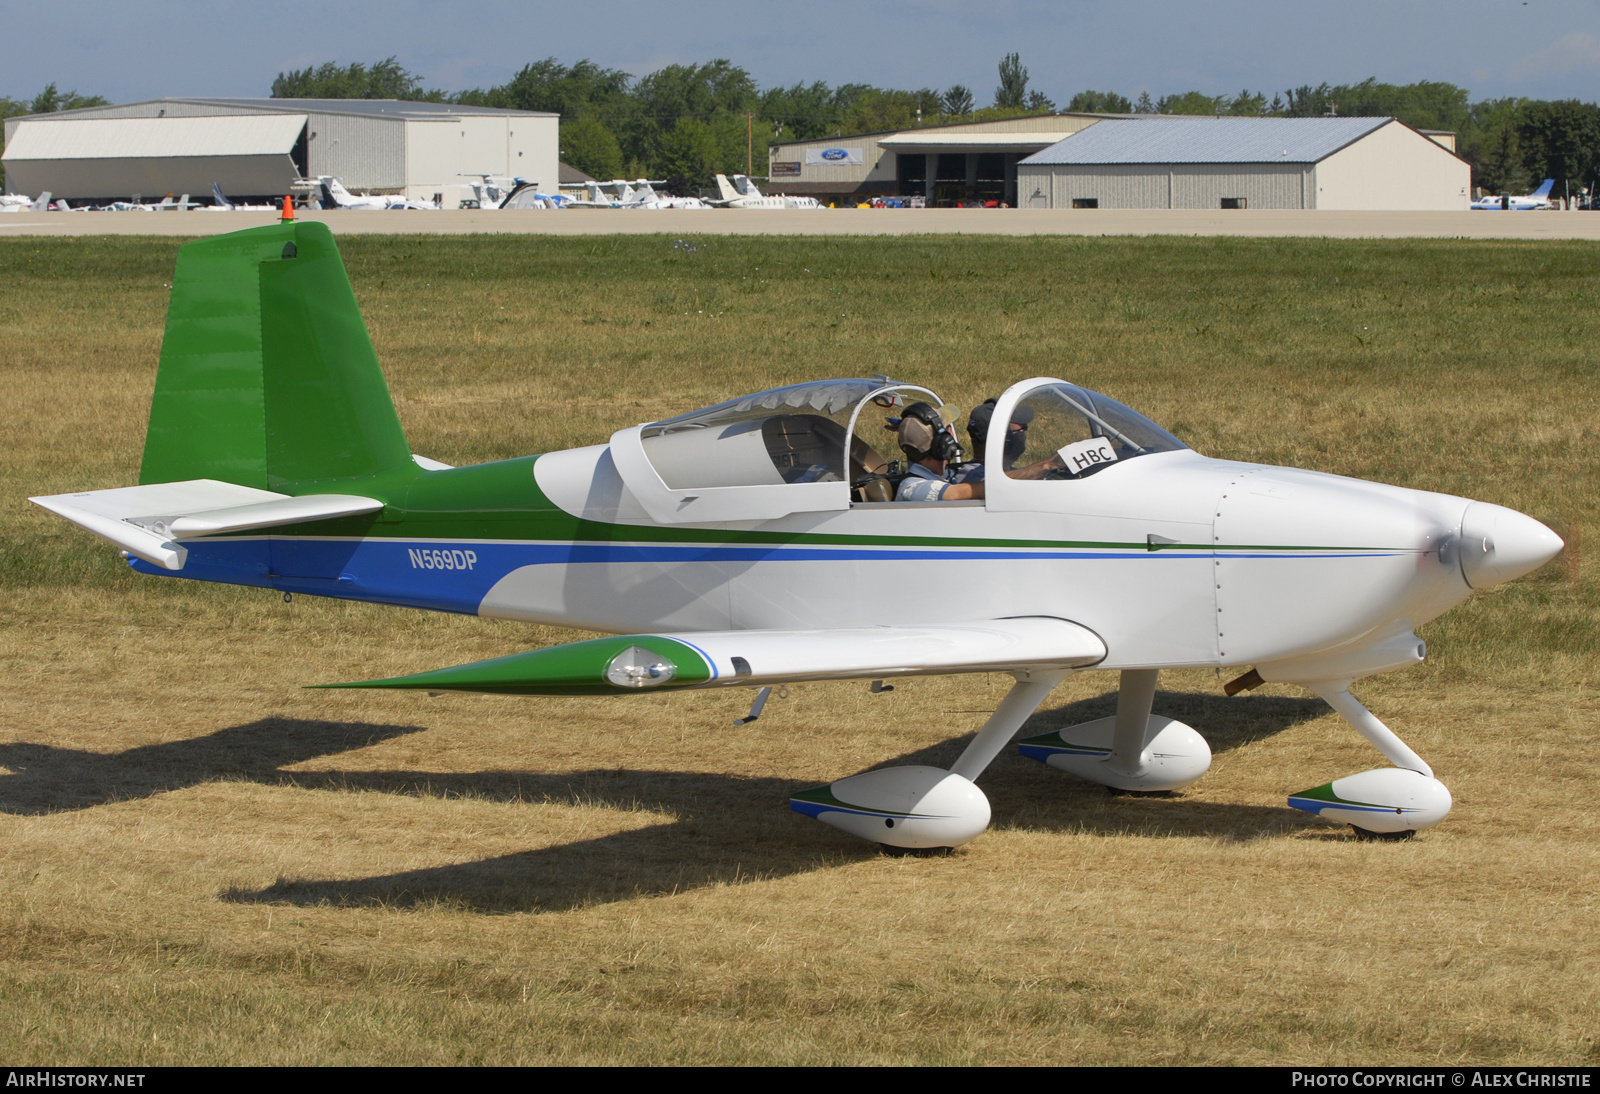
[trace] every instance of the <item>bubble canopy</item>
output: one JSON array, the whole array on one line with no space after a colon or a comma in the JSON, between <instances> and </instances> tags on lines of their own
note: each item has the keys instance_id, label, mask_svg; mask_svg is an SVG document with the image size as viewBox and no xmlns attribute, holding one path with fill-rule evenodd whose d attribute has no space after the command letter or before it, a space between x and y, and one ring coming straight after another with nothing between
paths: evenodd
<instances>
[{"instance_id":1,"label":"bubble canopy","mask_svg":"<svg viewBox=\"0 0 1600 1094\"><path fill-rule=\"evenodd\" d=\"M919 398L942 406L943 400L932 390L881 378L822 380L763 391L641 427L640 438L650 461L668 487L773 485L852 481L887 470L887 462L873 441L853 432L858 424L870 430L874 417L864 412L875 405L887 414Z\"/></svg>"},{"instance_id":2,"label":"bubble canopy","mask_svg":"<svg viewBox=\"0 0 1600 1094\"><path fill-rule=\"evenodd\" d=\"M672 524L712 520L771 519L788 513L847 509L874 497L862 484L895 473L888 460L902 458L892 428L904 407L920 400L942 407L958 422L960 413L931 389L879 376L812 381L753 393L698 410L619 431L612 438L613 457L628 486L654 519ZM1079 438L1112 438L1117 460L1185 446L1159 426L1117 402L1078 386L1041 379L1027 397L1029 422L1039 440L1071 444Z\"/></svg>"}]
</instances>

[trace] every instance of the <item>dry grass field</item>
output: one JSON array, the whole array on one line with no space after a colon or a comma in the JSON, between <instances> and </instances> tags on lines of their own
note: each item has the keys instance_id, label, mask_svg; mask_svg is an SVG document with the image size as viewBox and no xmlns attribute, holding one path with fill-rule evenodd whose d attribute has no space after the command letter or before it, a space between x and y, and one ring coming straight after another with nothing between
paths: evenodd
<instances>
[{"instance_id":1,"label":"dry grass field","mask_svg":"<svg viewBox=\"0 0 1600 1094\"><path fill-rule=\"evenodd\" d=\"M1295 240L345 237L342 246L414 451L457 464L603 440L613 429L785 381L888 370L966 406L1029 374L1067 376L1142 409L1208 455L1299 465L1498 501L1545 519L1573 546L1538 574L1478 597L1427 628L1428 664L1356 689L1453 788L1454 815L1412 842L1370 844L1284 807L1285 794L1383 762L1321 702L1285 685L1226 700L1212 673L1164 675L1156 709L1196 725L1217 754L1207 778L1171 798L1124 798L1007 754L982 779L997 818L990 832L950 857L894 858L786 809L787 792L891 761L948 763L1005 690L999 677L915 680L875 697L862 685L794 685L753 727L735 728L745 693L560 700L301 690L300 684L413 672L566 639L561 631L137 577L105 546L25 502L25 496L135 482L176 240L0 239L0 589L0 1057L15 1063L1600 1063L1600 697L1596 493L1600 275L1593 244ZM1087 673L1065 683L1026 728L1032 733L1109 713L1115 677Z\"/></svg>"}]
</instances>

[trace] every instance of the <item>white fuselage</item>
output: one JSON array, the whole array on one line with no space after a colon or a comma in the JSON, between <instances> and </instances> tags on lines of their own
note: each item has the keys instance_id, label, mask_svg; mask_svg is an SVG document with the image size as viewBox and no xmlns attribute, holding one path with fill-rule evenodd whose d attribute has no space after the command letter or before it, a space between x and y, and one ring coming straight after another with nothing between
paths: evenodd
<instances>
[{"instance_id":1,"label":"white fuselage","mask_svg":"<svg viewBox=\"0 0 1600 1094\"><path fill-rule=\"evenodd\" d=\"M725 202L725 207L736 209L818 209L824 208L817 199L806 197L792 197L781 195L740 197Z\"/></svg>"},{"instance_id":2,"label":"white fuselage","mask_svg":"<svg viewBox=\"0 0 1600 1094\"><path fill-rule=\"evenodd\" d=\"M1291 469L1218 461L1187 451L1150 455L1081 480L1032 483L1035 508L997 512L986 502L874 503L765 520L680 526L686 539L667 544L647 533L630 542L625 527L658 528L624 484L605 445L542 456L534 467L539 488L567 513L617 528L603 561L530 564L510 571L489 590L478 609L482 615L614 631L832 628L1042 615L1069 619L1098 633L1110 652L1101 668L1211 666L1293 658L1370 639L1402 620L1412 626L1433 618L1472 593L1451 552L1469 500Z\"/></svg>"}]
</instances>

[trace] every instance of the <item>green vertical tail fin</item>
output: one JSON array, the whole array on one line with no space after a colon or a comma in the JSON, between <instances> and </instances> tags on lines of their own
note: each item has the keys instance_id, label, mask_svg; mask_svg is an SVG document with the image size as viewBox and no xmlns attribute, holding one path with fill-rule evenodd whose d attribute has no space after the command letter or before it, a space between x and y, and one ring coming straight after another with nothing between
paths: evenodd
<instances>
[{"instance_id":1,"label":"green vertical tail fin","mask_svg":"<svg viewBox=\"0 0 1600 1094\"><path fill-rule=\"evenodd\" d=\"M179 251L139 481L143 484L203 478L292 493L295 486L364 477L414 464L334 238L325 224L286 222L187 243Z\"/></svg>"}]
</instances>

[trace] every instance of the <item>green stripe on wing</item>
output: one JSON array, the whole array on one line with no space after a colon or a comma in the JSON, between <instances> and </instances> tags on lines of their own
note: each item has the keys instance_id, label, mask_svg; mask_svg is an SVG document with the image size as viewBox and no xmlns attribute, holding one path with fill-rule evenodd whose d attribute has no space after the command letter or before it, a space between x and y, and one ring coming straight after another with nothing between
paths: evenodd
<instances>
[{"instance_id":1,"label":"green stripe on wing","mask_svg":"<svg viewBox=\"0 0 1600 1094\"><path fill-rule=\"evenodd\" d=\"M681 688L703 683L713 677L714 669L701 653L685 643L655 635L625 635L578 642L397 678L311 686L322 688L392 688L441 691L449 690L504 694L549 695L600 695ZM665 666L660 675L643 684L618 683L621 673L615 670L636 663L647 668ZM647 656L627 656L631 650L643 651Z\"/></svg>"}]
</instances>

